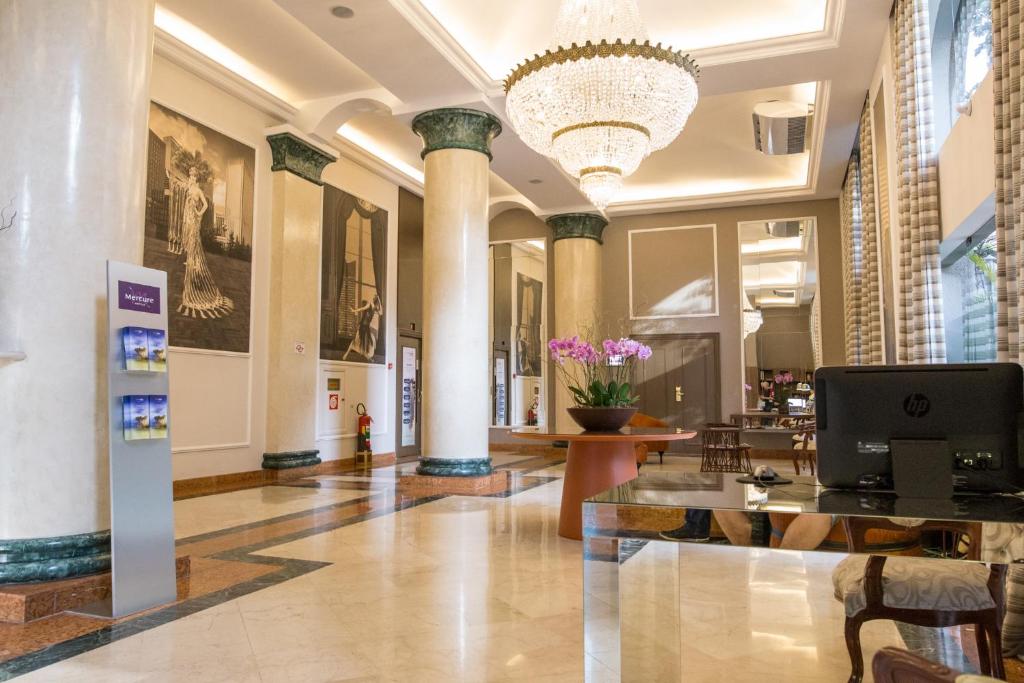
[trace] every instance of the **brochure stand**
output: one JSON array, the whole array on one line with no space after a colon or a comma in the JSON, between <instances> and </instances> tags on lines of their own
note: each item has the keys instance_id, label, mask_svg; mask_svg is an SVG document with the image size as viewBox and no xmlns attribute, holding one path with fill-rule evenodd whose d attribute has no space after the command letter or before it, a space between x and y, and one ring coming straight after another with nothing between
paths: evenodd
<instances>
[{"instance_id":1,"label":"brochure stand","mask_svg":"<svg viewBox=\"0 0 1024 683\"><path fill-rule=\"evenodd\" d=\"M177 600L172 495L171 444L166 350L167 310L166 272L108 260L108 368L109 458L112 582L110 598L77 611L117 618Z\"/></svg>"}]
</instances>

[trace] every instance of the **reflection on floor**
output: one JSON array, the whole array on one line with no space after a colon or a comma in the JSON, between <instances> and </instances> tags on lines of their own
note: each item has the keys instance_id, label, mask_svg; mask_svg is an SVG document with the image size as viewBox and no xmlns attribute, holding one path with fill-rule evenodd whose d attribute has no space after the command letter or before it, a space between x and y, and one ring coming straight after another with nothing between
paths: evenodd
<instances>
[{"instance_id":1,"label":"reflection on floor","mask_svg":"<svg viewBox=\"0 0 1024 683\"><path fill-rule=\"evenodd\" d=\"M556 536L563 464L550 456L495 454L494 465L511 473L507 491L485 496L404 496L395 489L396 477L414 470L415 462L176 502L178 552L192 556L192 576L179 587L179 603L115 623L64 614L20 626L0 625L0 681L23 674L23 681L325 681L482 681L515 679L565 681L615 679L599 657L583 657L581 544ZM698 681L764 680L767 671L781 680L843 680L849 667L842 636L842 608L831 596L830 570L839 557L686 545L681 555L684 679ZM966 663L957 635L928 639L919 628L903 637L890 621L865 626L865 655L886 644L947 652L954 664ZM658 554L675 545L651 542L627 562L629 586L643 587L658 566ZM695 469L696 460L671 457L649 469ZM657 643L657 630L645 630L642 613L633 632L637 643Z\"/></svg>"}]
</instances>

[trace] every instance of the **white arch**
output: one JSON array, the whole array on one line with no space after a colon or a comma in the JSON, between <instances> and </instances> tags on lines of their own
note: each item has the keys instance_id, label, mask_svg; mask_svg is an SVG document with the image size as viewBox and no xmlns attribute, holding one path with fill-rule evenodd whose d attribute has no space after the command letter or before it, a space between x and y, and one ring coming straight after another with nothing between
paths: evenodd
<instances>
[{"instance_id":1,"label":"white arch","mask_svg":"<svg viewBox=\"0 0 1024 683\"><path fill-rule=\"evenodd\" d=\"M507 196L494 197L490 198L488 214L488 221L490 222L499 215L507 211L514 209L524 209L540 219L541 211L537 206L521 195L505 195Z\"/></svg>"},{"instance_id":2,"label":"white arch","mask_svg":"<svg viewBox=\"0 0 1024 683\"><path fill-rule=\"evenodd\" d=\"M351 118L360 114L371 113L391 114L394 108L400 105L400 101L384 88L355 92L306 102L301 105L293 123L298 129L307 134L325 140L331 140L338 129Z\"/></svg>"}]
</instances>

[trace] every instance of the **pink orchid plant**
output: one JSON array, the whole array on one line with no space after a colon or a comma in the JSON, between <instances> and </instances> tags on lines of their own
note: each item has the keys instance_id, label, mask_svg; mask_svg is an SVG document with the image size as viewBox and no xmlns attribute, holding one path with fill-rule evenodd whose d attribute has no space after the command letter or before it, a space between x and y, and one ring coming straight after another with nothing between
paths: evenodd
<instances>
[{"instance_id":1,"label":"pink orchid plant","mask_svg":"<svg viewBox=\"0 0 1024 683\"><path fill-rule=\"evenodd\" d=\"M638 399L633 393L629 380L635 363L644 361L651 357L652 351L650 347L630 338L604 339L599 348L575 335L564 339L553 338L548 343L550 354L560 379L569 391L577 407L625 407L633 405Z\"/></svg>"}]
</instances>

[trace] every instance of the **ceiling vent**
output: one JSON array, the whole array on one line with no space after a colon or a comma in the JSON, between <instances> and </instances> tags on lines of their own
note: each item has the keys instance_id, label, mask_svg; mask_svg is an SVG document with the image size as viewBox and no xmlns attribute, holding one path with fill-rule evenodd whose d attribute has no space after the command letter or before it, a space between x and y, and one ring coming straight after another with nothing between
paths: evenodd
<instances>
[{"instance_id":1,"label":"ceiling vent","mask_svg":"<svg viewBox=\"0 0 1024 683\"><path fill-rule=\"evenodd\" d=\"M767 231L770 236L774 238L784 238L799 237L801 234L801 221L769 221L766 225Z\"/></svg>"},{"instance_id":2,"label":"ceiling vent","mask_svg":"<svg viewBox=\"0 0 1024 683\"><path fill-rule=\"evenodd\" d=\"M787 299L791 299L795 301L796 297L796 290L791 290L773 289L772 292L774 296L781 298Z\"/></svg>"},{"instance_id":3,"label":"ceiling vent","mask_svg":"<svg viewBox=\"0 0 1024 683\"><path fill-rule=\"evenodd\" d=\"M773 100L756 104L753 113L753 123L755 148L767 155L785 155L802 153L808 150L808 135L814 108L810 105L786 101Z\"/></svg>"}]
</instances>

